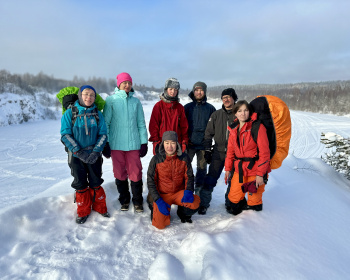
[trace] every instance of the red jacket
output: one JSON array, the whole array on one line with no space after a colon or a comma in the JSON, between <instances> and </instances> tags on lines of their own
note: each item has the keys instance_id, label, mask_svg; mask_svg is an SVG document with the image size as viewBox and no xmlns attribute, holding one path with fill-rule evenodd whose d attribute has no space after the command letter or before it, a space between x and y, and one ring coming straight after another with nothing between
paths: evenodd
<instances>
[{"instance_id":1,"label":"red jacket","mask_svg":"<svg viewBox=\"0 0 350 280\"><path fill-rule=\"evenodd\" d=\"M257 140L256 144L251 134L251 129L253 121L256 120L256 113L253 113L251 120L245 123L241 130L239 135L239 139L237 139L237 135L239 127L239 125L233 129L229 128L230 132L225 163L225 171L232 171L233 163L235 168L235 172L239 172L239 164L241 161L239 158L253 158L258 155L258 158L251 169L248 169L249 161L242 161L242 163L243 176L263 176L267 173L271 172L270 163L270 156L269 143L264 125L260 124Z\"/></svg>"},{"instance_id":2,"label":"red jacket","mask_svg":"<svg viewBox=\"0 0 350 280\"><path fill-rule=\"evenodd\" d=\"M168 101L161 95L161 100L155 104L151 116L149 127L150 136L149 141L152 142L157 142L162 140L163 133L166 131L175 131L178 135L178 141L181 145L182 143L188 144L188 124L184 109L184 107L177 101Z\"/></svg>"}]
</instances>

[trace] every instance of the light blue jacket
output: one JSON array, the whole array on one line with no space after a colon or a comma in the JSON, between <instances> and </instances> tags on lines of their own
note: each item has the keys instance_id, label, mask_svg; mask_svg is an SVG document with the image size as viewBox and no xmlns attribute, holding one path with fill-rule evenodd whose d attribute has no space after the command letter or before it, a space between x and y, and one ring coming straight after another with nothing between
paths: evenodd
<instances>
[{"instance_id":1,"label":"light blue jacket","mask_svg":"<svg viewBox=\"0 0 350 280\"><path fill-rule=\"evenodd\" d=\"M102 113L98 110L99 121L98 123L93 115L90 115L93 111L96 106L96 104L89 108L82 107L77 100L74 105L78 108L79 114L73 126L72 123L72 109L67 109L62 117L61 122L61 139L65 146L73 153L83 149L90 153L93 151L101 153L107 141L107 130L105 122Z\"/></svg>"},{"instance_id":2,"label":"light blue jacket","mask_svg":"<svg viewBox=\"0 0 350 280\"><path fill-rule=\"evenodd\" d=\"M130 91L128 95L124 90L115 89L115 94L106 98L106 103L103 112L107 127L108 139L111 150L119 150L124 151L139 150L142 144L147 144L148 138L143 109L141 103L137 98L133 97L134 92Z\"/></svg>"}]
</instances>

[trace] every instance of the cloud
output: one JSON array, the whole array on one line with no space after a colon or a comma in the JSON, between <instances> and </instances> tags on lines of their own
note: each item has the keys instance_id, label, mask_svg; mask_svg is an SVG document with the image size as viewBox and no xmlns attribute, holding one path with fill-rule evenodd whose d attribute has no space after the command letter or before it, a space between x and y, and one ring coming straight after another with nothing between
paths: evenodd
<instances>
[{"instance_id":1,"label":"cloud","mask_svg":"<svg viewBox=\"0 0 350 280\"><path fill-rule=\"evenodd\" d=\"M210 86L226 84L285 83L295 82L350 79L350 38L347 33L350 20L347 14L350 4L346 1L214 1L104 1L100 2L90 1L43 1L19 1L15 0L0 4L3 16L0 20L0 25L6 36L3 35L0 55L1 67L15 73L36 73L41 71L59 78L71 79L76 75L82 77L100 77L113 78L120 72L127 71L132 75L135 82L158 87L162 86L168 77L178 77L183 88L190 88L198 80L204 81Z\"/></svg>"}]
</instances>

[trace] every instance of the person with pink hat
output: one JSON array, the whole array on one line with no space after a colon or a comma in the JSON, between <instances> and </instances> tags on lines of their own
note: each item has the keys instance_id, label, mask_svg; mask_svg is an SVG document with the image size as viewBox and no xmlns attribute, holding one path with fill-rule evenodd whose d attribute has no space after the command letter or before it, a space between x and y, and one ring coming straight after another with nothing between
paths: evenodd
<instances>
[{"instance_id":1,"label":"person with pink hat","mask_svg":"<svg viewBox=\"0 0 350 280\"><path fill-rule=\"evenodd\" d=\"M134 91L132 87L132 77L127 73L124 72L117 75L117 86L113 95L107 97L103 113L106 121L108 135L108 139L111 150L111 155L115 180L119 194L119 199L122 211L128 211L131 198L129 189L128 178L130 181L132 196L132 200L135 212L143 212L143 200L142 193L143 189L142 174L142 166L140 158L146 156L148 149L147 143L148 137L144 116L143 108L139 99L134 97Z\"/></svg>"}]
</instances>

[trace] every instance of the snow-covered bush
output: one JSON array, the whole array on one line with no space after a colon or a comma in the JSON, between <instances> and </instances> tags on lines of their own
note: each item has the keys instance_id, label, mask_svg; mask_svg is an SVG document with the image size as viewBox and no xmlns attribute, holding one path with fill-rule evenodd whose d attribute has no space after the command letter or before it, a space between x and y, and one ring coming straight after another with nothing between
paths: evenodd
<instances>
[{"instance_id":1,"label":"snow-covered bush","mask_svg":"<svg viewBox=\"0 0 350 280\"><path fill-rule=\"evenodd\" d=\"M324 157L321 157L323 161L332 166L337 171L345 176L346 178L350 180L350 138L345 138L332 132L325 133L321 133L321 143L325 144L326 148L330 148L330 151L326 153Z\"/></svg>"}]
</instances>

